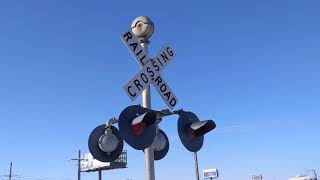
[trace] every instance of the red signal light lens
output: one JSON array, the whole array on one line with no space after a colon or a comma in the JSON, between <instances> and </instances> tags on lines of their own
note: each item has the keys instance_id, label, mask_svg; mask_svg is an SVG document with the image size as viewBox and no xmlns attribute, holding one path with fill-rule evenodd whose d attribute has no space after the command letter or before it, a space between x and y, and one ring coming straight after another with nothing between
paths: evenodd
<instances>
[{"instance_id":1,"label":"red signal light lens","mask_svg":"<svg viewBox=\"0 0 320 180\"><path fill-rule=\"evenodd\" d=\"M145 126L145 124L143 123L139 123L137 124L131 126L131 127L134 135L139 136L143 133Z\"/></svg>"},{"instance_id":2,"label":"red signal light lens","mask_svg":"<svg viewBox=\"0 0 320 180\"><path fill-rule=\"evenodd\" d=\"M192 131L188 134L190 135L188 136L190 140L192 140L196 138L197 137L194 131Z\"/></svg>"}]
</instances>

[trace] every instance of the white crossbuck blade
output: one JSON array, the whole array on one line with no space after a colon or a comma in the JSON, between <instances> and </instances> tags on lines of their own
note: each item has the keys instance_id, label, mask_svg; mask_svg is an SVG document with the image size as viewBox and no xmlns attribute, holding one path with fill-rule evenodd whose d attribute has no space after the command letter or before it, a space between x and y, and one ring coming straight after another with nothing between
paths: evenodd
<instances>
[{"instance_id":1,"label":"white crossbuck blade","mask_svg":"<svg viewBox=\"0 0 320 180\"><path fill-rule=\"evenodd\" d=\"M122 34L121 38L131 53L142 67L138 73L129 81L122 87L128 95L132 101L136 99L149 84L152 83L156 89L170 109L173 109L178 102L178 100L172 90L161 76L160 74L167 64L168 64L173 60L175 56L175 52L173 50L168 44L164 46L156 56L152 58L147 57L147 54L140 44L139 40L130 30Z\"/></svg>"}]
</instances>

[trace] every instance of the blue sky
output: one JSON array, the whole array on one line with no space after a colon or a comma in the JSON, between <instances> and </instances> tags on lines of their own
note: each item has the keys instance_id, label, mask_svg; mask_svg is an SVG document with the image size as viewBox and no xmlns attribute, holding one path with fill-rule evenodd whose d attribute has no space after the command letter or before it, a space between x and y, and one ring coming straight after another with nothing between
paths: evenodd
<instances>
[{"instance_id":1,"label":"blue sky","mask_svg":"<svg viewBox=\"0 0 320 180\"><path fill-rule=\"evenodd\" d=\"M319 1L285 0L255 1L251 0L237 1L233 0L197 1L121 1L99 0L87 1L57 0L36 0L22 1L0 1L0 148L0 175L8 174L10 160L14 163L13 171L15 175L46 177L61 179L77 177L75 163L67 160L75 157L78 149L87 152L87 140L90 133L97 125L104 123L106 119L119 115L122 109L129 105L140 103L140 98L133 103L121 88L138 70L139 66L120 39L120 35L129 28L133 19L140 15L147 15L154 21L156 29L152 37L149 51L152 56L166 43L170 43L177 53L176 59L161 73L180 101L176 108L182 108L195 112L201 119L214 118L217 125L216 130L205 137L205 144L198 154L200 170L207 168L219 168L222 180L248 180L254 173L262 173L266 179L284 179L302 173L308 169L315 169L320 173L319 119L320 115L320 70L320 22ZM156 162L156 179L194 179L193 155L185 149L179 140L176 128L177 116L164 119L160 126L168 135L170 142L170 149L168 154L163 160ZM136 180L144 179L143 153L126 145L129 155L128 169L103 172L105 179L124 180L128 178ZM152 105L156 110L167 107L155 90L152 88ZM83 179L96 179L96 173L83 174Z\"/></svg>"}]
</instances>

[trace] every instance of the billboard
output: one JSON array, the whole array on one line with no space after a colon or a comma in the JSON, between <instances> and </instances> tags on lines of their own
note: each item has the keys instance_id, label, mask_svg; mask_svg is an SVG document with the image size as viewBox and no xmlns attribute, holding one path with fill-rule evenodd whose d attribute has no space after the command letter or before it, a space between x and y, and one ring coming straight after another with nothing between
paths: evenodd
<instances>
[{"instance_id":1,"label":"billboard","mask_svg":"<svg viewBox=\"0 0 320 180\"><path fill-rule=\"evenodd\" d=\"M80 166L82 172L88 172L95 171L108 168L110 167L110 162L106 163L105 162L101 162L93 158L93 156L89 153L82 156Z\"/></svg>"},{"instance_id":2,"label":"billboard","mask_svg":"<svg viewBox=\"0 0 320 180\"><path fill-rule=\"evenodd\" d=\"M219 177L219 174L217 169L204 169L203 172L203 178L206 179L214 179Z\"/></svg>"},{"instance_id":3,"label":"billboard","mask_svg":"<svg viewBox=\"0 0 320 180\"><path fill-rule=\"evenodd\" d=\"M252 180L262 180L263 179L261 174L259 175L252 175Z\"/></svg>"},{"instance_id":4,"label":"billboard","mask_svg":"<svg viewBox=\"0 0 320 180\"><path fill-rule=\"evenodd\" d=\"M313 178L309 176L301 175L300 176L296 176L296 177L289 178L289 180L318 180L315 178Z\"/></svg>"}]
</instances>

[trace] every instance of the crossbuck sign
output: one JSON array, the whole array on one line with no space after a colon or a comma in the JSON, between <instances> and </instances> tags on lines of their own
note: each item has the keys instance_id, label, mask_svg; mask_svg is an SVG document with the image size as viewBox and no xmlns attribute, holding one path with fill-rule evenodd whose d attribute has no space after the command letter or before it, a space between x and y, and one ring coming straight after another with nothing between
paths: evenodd
<instances>
[{"instance_id":1,"label":"crossbuck sign","mask_svg":"<svg viewBox=\"0 0 320 180\"><path fill-rule=\"evenodd\" d=\"M141 46L140 41L132 32L130 29L129 31L122 34L121 38L131 53L141 66L142 67L138 73L129 81L123 86L124 90L133 102L138 96L139 96L148 85L152 83L156 89L170 109L173 109L176 104L177 104L178 100L168 85L165 81L160 74L163 69L174 59L175 55L174 51L168 44L164 46L154 58L147 57L147 54L143 47Z\"/></svg>"}]
</instances>

